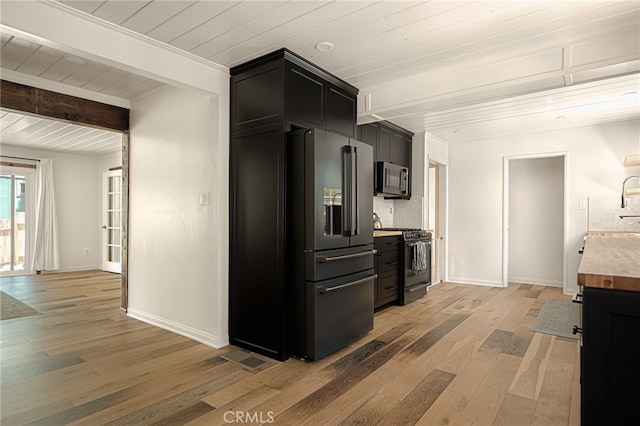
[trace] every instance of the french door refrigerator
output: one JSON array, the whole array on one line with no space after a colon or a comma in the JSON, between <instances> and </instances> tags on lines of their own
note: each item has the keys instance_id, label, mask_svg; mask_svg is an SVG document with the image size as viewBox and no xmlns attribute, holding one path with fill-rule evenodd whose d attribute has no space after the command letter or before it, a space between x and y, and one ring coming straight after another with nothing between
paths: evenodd
<instances>
[{"instance_id":1,"label":"french door refrigerator","mask_svg":"<svg viewBox=\"0 0 640 426\"><path fill-rule=\"evenodd\" d=\"M301 358L318 359L357 340L373 328L374 272L373 223L371 219L373 208L373 147L364 143L347 137L317 129L293 131L290 143L290 179L291 183L289 221L291 272L288 288L291 298L288 321L290 354Z\"/></svg>"}]
</instances>

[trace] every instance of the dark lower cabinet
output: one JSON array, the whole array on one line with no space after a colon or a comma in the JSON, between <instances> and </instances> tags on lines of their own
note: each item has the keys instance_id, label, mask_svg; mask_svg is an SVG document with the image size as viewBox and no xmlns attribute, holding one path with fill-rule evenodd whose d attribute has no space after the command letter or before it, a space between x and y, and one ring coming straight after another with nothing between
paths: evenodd
<instances>
[{"instance_id":1,"label":"dark lower cabinet","mask_svg":"<svg viewBox=\"0 0 640 426\"><path fill-rule=\"evenodd\" d=\"M386 305L397 301L399 296L399 288L401 280L401 258L402 236L387 236L374 238L374 244L377 251L375 266L375 273L379 275L374 284L374 310Z\"/></svg>"},{"instance_id":2,"label":"dark lower cabinet","mask_svg":"<svg viewBox=\"0 0 640 426\"><path fill-rule=\"evenodd\" d=\"M638 410L636 406L640 392L640 292L613 290L585 287L583 293L582 316L581 377L581 424L585 426L594 425L625 425L638 424Z\"/></svg>"}]
</instances>

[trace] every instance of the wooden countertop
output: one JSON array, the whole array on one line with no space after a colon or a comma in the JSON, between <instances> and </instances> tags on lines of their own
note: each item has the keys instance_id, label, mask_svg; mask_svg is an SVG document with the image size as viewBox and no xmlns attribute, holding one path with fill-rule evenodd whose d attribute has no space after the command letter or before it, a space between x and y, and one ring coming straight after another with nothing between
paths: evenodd
<instances>
[{"instance_id":1,"label":"wooden countertop","mask_svg":"<svg viewBox=\"0 0 640 426\"><path fill-rule=\"evenodd\" d=\"M374 230L373 234L374 238L377 237L394 236L398 236L402 235L402 231L382 231Z\"/></svg>"},{"instance_id":2,"label":"wooden countertop","mask_svg":"<svg viewBox=\"0 0 640 426\"><path fill-rule=\"evenodd\" d=\"M373 235L374 237L397 236L398 236L402 235L402 231L384 231L376 230L374 229ZM434 233L433 232L432 230L426 230L426 232Z\"/></svg>"},{"instance_id":3,"label":"wooden countertop","mask_svg":"<svg viewBox=\"0 0 640 426\"><path fill-rule=\"evenodd\" d=\"M578 284L583 286L609 289L633 291L640 292L640 233L608 232L589 232L585 240L584 252L578 271Z\"/></svg>"}]
</instances>

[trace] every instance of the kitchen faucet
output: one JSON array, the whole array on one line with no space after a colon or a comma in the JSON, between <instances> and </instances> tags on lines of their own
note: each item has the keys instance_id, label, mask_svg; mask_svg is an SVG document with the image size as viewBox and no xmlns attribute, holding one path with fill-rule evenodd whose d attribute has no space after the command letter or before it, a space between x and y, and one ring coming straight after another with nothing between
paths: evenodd
<instances>
[{"instance_id":1,"label":"kitchen faucet","mask_svg":"<svg viewBox=\"0 0 640 426\"><path fill-rule=\"evenodd\" d=\"M621 208L625 208L626 207L625 192L625 186L627 182L628 181L633 178L637 178L640 179L640 176L629 176L624 180L622 185L621 200Z\"/></svg>"}]
</instances>

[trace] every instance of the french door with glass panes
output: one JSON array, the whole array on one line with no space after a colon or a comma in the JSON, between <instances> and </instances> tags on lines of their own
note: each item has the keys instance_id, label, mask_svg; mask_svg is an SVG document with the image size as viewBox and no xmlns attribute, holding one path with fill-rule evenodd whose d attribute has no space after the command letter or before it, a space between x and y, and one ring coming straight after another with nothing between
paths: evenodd
<instances>
[{"instance_id":1,"label":"french door with glass panes","mask_svg":"<svg viewBox=\"0 0 640 426\"><path fill-rule=\"evenodd\" d=\"M103 214L102 237L102 269L109 272L121 273L122 241L122 212L121 208L122 184L122 170L114 170L103 173Z\"/></svg>"},{"instance_id":2,"label":"french door with glass panes","mask_svg":"<svg viewBox=\"0 0 640 426\"><path fill-rule=\"evenodd\" d=\"M33 172L29 169L25 168L3 166L0 170L0 270L2 275L23 274L29 272L31 253L31 239L33 215L33 196L31 188Z\"/></svg>"}]
</instances>

